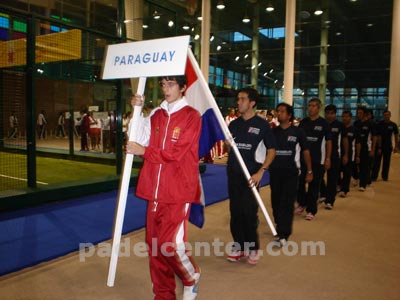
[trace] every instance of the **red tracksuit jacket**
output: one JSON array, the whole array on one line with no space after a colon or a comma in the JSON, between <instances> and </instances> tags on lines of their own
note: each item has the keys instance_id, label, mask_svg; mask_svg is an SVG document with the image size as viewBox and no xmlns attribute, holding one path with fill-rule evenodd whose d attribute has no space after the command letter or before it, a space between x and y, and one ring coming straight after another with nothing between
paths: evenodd
<instances>
[{"instance_id":1,"label":"red tracksuit jacket","mask_svg":"<svg viewBox=\"0 0 400 300\"><path fill-rule=\"evenodd\" d=\"M174 105L171 112L167 112L167 103L163 102L161 106L151 117L150 121L151 125L151 130L149 144L145 149L144 157L144 163L140 173L136 193L137 196L150 201L169 203L200 203L200 196L198 156L199 137L201 130L201 120L199 112L187 104L184 98Z\"/></svg>"}]
</instances>

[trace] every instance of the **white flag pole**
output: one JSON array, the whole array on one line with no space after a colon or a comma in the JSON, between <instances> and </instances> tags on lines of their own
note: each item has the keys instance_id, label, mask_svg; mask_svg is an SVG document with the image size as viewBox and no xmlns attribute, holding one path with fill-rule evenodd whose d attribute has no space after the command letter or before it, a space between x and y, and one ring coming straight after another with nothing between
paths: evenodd
<instances>
[{"instance_id":1,"label":"white flag pole","mask_svg":"<svg viewBox=\"0 0 400 300\"><path fill-rule=\"evenodd\" d=\"M205 92L208 99L212 99L210 103L220 126L223 131L225 137L229 142L235 154L248 182L250 180L251 176L247 169L242 157L230 132L221 113L213 96L208 86L208 84L205 80L202 74L199 66L190 48L188 50L188 56L191 63L197 74L198 79L201 86ZM259 193L256 187L252 187L252 191L264 215L273 235L277 235L275 228L267 211Z\"/></svg>"},{"instance_id":2,"label":"white flag pole","mask_svg":"<svg viewBox=\"0 0 400 300\"><path fill-rule=\"evenodd\" d=\"M112 248L107 282L107 286L112 287L114 286L118 258L120 247L121 237L126 205L133 160L134 156L133 154L126 154L123 169L123 173L121 178L116 212L114 222L114 228ZM140 125L140 117L142 106L135 106L132 118L130 124L129 141L134 141ZM138 85L137 93L143 96L146 82L146 77L140 77Z\"/></svg>"}]
</instances>

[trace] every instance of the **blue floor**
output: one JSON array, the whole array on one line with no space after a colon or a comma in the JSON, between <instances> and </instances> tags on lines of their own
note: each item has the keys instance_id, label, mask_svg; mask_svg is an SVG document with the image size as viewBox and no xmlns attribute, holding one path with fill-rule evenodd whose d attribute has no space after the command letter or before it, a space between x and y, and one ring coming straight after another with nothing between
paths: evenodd
<instances>
[{"instance_id":1,"label":"blue floor","mask_svg":"<svg viewBox=\"0 0 400 300\"><path fill-rule=\"evenodd\" d=\"M0 275L2 275L58 257L77 250L80 243L91 243L96 244L112 237L115 209L118 190L75 199L68 201L12 212L0 213ZM209 164L206 170L202 175L205 197L207 205L224 200L228 198L226 171L226 166ZM124 234L145 227L145 215L146 201L134 197L134 189L130 189L128 197L123 229ZM264 178L263 186L268 183L268 178ZM207 214L204 221L207 222Z\"/></svg>"}]
</instances>

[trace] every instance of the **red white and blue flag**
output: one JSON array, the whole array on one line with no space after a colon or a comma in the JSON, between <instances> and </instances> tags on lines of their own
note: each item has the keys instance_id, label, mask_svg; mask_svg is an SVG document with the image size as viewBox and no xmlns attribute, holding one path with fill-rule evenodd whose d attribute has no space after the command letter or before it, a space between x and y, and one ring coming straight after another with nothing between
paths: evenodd
<instances>
[{"instance_id":1,"label":"red white and blue flag","mask_svg":"<svg viewBox=\"0 0 400 300\"><path fill-rule=\"evenodd\" d=\"M219 110L215 100L213 96L193 54L190 48L188 50L188 56L185 73L188 81L185 96L189 104L200 112L202 120L202 129L199 144L199 159L205 156L210 151L217 141L224 140L225 138L224 132L227 132L228 129ZM204 194L202 190L201 204L192 204L189 221L200 228L204 225Z\"/></svg>"}]
</instances>

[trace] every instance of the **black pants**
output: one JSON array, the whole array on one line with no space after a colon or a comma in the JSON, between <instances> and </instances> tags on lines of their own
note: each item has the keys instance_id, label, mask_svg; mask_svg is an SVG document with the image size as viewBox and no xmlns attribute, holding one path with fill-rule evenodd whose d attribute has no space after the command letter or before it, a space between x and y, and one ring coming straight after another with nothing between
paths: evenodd
<instances>
[{"instance_id":1,"label":"black pants","mask_svg":"<svg viewBox=\"0 0 400 300\"><path fill-rule=\"evenodd\" d=\"M16 138L17 132L17 130L18 132L17 127L13 127L11 130L11 132L9 136L9 138Z\"/></svg>"},{"instance_id":2,"label":"black pants","mask_svg":"<svg viewBox=\"0 0 400 300\"><path fill-rule=\"evenodd\" d=\"M313 175L313 179L308 185L308 190L306 190L306 185L305 178L307 171L305 167L302 167L302 171L299 180L299 184L298 195L297 199L300 206L306 207L306 211L315 215L317 212L317 202L319 195L320 185L323 173L323 165L319 164L313 164L312 167Z\"/></svg>"},{"instance_id":3,"label":"black pants","mask_svg":"<svg viewBox=\"0 0 400 300\"><path fill-rule=\"evenodd\" d=\"M327 172L327 182L326 199L325 203L329 203L333 205L335 201L337 190L337 185L340 169L340 160L339 156L331 159L331 166L329 170Z\"/></svg>"},{"instance_id":4,"label":"black pants","mask_svg":"<svg viewBox=\"0 0 400 300\"><path fill-rule=\"evenodd\" d=\"M279 171L271 171L270 181L271 197L272 206L274 219L275 220L277 233L279 238L283 238L288 239L292 232L293 216L294 208L294 204L297 194L298 183L298 179L297 170L287 170L287 172L281 170ZM294 175L287 175L292 173Z\"/></svg>"},{"instance_id":5,"label":"black pants","mask_svg":"<svg viewBox=\"0 0 400 300\"><path fill-rule=\"evenodd\" d=\"M248 185L248 183L243 174L239 174L228 171L228 189L230 201L230 212L231 216L230 225L231 232L234 242L240 245L240 249L234 249L237 250L259 250L259 238L257 230L259 222L258 215L258 203Z\"/></svg>"},{"instance_id":6,"label":"black pants","mask_svg":"<svg viewBox=\"0 0 400 300\"><path fill-rule=\"evenodd\" d=\"M371 163L373 160L373 158L369 156L369 151L367 150L361 150L360 156L359 173L359 180L360 178L359 186L363 188L366 188L367 184L371 181L370 176L370 169Z\"/></svg>"},{"instance_id":7,"label":"black pants","mask_svg":"<svg viewBox=\"0 0 400 300\"><path fill-rule=\"evenodd\" d=\"M382 151L376 155L374 163L374 165L371 176L374 181L378 178L380 167L383 158L381 177L382 176L383 181L384 180L388 180L389 171L390 167L391 155L393 150L390 146L390 148L382 147Z\"/></svg>"},{"instance_id":8,"label":"black pants","mask_svg":"<svg viewBox=\"0 0 400 300\"><path fill-rule=\"evenodd\" d=\"M57 131L56 136L60 136L65 137L65 133L64 126L62 125L58 125L57 127Z\"/></svg>"},{"instance_id":9,"label":"black pants","mask_svg":"<svg viewBox=\"0 0 400 300\"><path fill-rule=\"evenodd\" d=\"M87 132L81 130L81 151L89 151L88 143Z\"/></svg>"},{"instance_id":10,"label":"black pants","mask_svg":"<svg viewBox=\"0 0 400 300\"><path fill-rule=\"evenodd\" d=\"M346 165L341 164L341 168L338 182L341 187L341 191L347 193L349 192L350 188L350 184L352 172L353 162L349 161Z\"/></svg>"},{"instance_id":11,"label":"black pants","mask_svg":"<svg viewBox=\"0 0 400 300\"><path fill-rule=\"evenodd\" d=\"M356 163L356 161L353 161L352 164L352 176L355 180L359 180L359 164Z\"/></svg>"}]
</instances>

